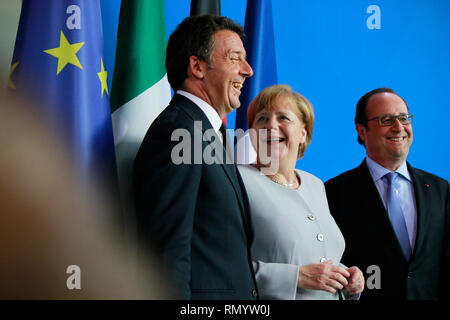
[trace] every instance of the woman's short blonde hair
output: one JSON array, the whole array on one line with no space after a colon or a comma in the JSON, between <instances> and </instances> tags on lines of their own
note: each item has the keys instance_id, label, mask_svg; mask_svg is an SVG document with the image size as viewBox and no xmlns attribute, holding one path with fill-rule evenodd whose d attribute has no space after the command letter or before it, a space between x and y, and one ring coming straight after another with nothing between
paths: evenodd
<instances>
[{"instance_id":1,"label":"woman's short blonde hair","mask_svg":"<svg viewBox=\"0 0 450 320\"><path fill-rule=\"evenodd\" d=\"M306 139L304 143L300 144L298 152L298 159L302 158L308 145L311 143L312 138L314 119L314 112L311 103L302 95L292 90L292 88L288 85L273 85L262 90L250 104L248 110L248 127L251 128L257 114L264 109L271 110L273 103L279 96L287 97L292 103L295 112L304 125L307 133Z\"/></svg>"}]
</instances>

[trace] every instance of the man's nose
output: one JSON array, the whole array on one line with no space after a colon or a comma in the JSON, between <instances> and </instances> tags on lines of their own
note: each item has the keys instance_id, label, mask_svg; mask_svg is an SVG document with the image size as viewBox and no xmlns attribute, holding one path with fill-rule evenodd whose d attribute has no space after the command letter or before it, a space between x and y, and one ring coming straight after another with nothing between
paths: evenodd
<instances>
[{"instance_id":1,"label":"man's nose","mask_svg":"<svg viewBox=\"0 0 450 320\"><path fill-rule=\"evenodd\" d=\"M394 122L391 127L393 128L391 129L398 130L402 130L403 128L403 126L397 117L394 121Z\"/></svg>"},{"instance_id":2,"label":"man's nose","mask_svg":"<svg viewBox=\"0 0 450 320\"><path fill-rule=\"evenodd\" d=\"M253 71L251 67L247 61L245 60L242 61L241 71L241 75L245 77L249 77L253 76Z\"/></svg>"}]
</instances>

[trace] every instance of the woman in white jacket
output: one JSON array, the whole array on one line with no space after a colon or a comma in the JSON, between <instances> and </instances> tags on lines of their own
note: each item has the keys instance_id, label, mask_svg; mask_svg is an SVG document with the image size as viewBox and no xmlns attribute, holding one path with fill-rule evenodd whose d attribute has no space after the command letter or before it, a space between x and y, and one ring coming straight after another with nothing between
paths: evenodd
<instances>
[{"instance_id":1,"label":"woman in white jacket","mask_svg":"<svg viewBox=\"0 0 450 320\"><path fill-rule=\"evenodd\" d=\"M321 180L309 173L294 168L297 160L303 156L306 148L311 141L314 119L313 109L309 101L286 85L276 85L262 90L250 105L248 111L248 119L252 143L257 152L257 160L255 164L239 167L248 194L255 231L255 237L252 247L252 258L261 299L345 299L357 299L364 288L364 276L357 266L348 268L339 263L345 248L345 241L329 210L324 186Z\"/></svg>"}]
</instances>

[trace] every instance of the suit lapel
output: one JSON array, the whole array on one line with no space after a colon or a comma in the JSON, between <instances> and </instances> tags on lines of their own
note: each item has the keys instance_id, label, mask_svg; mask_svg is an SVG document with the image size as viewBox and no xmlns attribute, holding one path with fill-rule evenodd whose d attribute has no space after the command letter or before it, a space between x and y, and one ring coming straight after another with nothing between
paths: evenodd
<instances>
[{"instance_id":1,"label":"suit lapel","mask_svg":"<svg viewBox=\"0 0 450 320\"><path fill-rule=\"evenodd\" d=\"M379 210L383 209L386 213L387 218L389 219L386 211L384 207L383 202L380 195L367 166L366 160L365 159L357 169L359 171L357 175L361 180L361 185L367 186L367 190L365 190L368 196L368 200L373 203L368 205L374 207L374 209Z\"/></svg>"},{"instance_id":2,"label":"suit lapel","mask_svg":"<svg viewBox=\"0 0 450 320\"><path fill-rule=\"evenodd\" d=\"M233 162L229 164L225 163L223 160L220 164L225 173L229 179L235 191L238 201L240 208L241 213L241 217L243 221L244 228L250 243L252 238L252 233L248 226L250 226L249 222L249 218L246 212L249 212L248 207L244 203L246 199L248 205L248 201L246 197L244 185L240 177L236 166ZM223 152L223 159L228 156L226 152L225 148L222 148Z\"/></svg>"},{"instance_id":3,"label":"suit lapel","mask_svg":"<svg viewBox=\"0 0 450 320\"><path fill-rule=\"evenodd\" d=\"M237 170L236 165L234 165L237 178L240 187L242 198L240 199L241 211L242 213L243 211L243 218L245 222L246 231L249 238L249 245L252 243L254 234L253 225L251 219L249 204L248 197L243 181L240 175L239 170Z\"/></svg>"},{"instance_id":4,"label":"suit lapel","mask_svg":"<svg viewBox=\"0 0 450 320\"><path fill-rule=\"evenodd\" d=\"M222 154L222 159L216 155L215 156L231 183L236 194L241 211L241 216L246 234L251 242L252 236L252 231L249 227L249 219L246 214L248 211L244 205L244 192L243 183L239 181L236 166L233 161L230 165L225 163L226 156L226 151L222 144L221 150ZM202 125L201 128L197 126L197 129L201 130L202 136L208 129L213 129L211 124L201 109L194 103L192 101L181 95L175 94L172 100L174 104L180 105L193 121L201 121ZM202 141L203 145L202 150L202 156L203 154L204 147L212 143L207 141ZM217 140L218 138L217 133L214 133Z\"/></svg>"},{"instance_id":5,"label":"suit lapel","mask_svg":"<svg viewBox=\"0 0 450 320\"><path fill-rule=\"evenodd\" d=\"M423 246L429 220L429 215L427 214L429 202L427 199L428 198L428 194L433 186L426 183L425 178L422 173L412 167L407 162L408 169L411 175L413 183L414 190L414 194L416 199L417 221L417 228L416 239L414 248L413 257L414 259L415 252L419 252L423 251Z\"/></svg>"}]
</instances>

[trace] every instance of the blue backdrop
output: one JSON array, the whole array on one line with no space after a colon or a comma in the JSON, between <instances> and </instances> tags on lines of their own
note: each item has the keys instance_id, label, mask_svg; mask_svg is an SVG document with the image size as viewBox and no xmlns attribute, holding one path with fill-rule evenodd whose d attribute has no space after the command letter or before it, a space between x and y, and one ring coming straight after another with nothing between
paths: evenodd
<instances>
[{"instance_id":1,"label":"blue backdrop","mask_svg":"<svg viewBox=\"0 0 450 320\"><path fill-rule=\"evenodd\" d=\"M366 92L376 87L385 86L391 87L406 99L414 116L414 140L408 159L412 165L443 177L449 181L450 177L449 155L450 151L449 115L450 88L450 19L446 18L450 10L450 0L371 0L348 0L344 1L328 0L315 1L301 0L278 0L272 2L278 76L279 83L289 84L297 91L305 95L313 104L316 116L313 139L303 159L296 166L310 172L325 180L358 165L365 156L365 149L357 143L353 120L357 100ZM109 75L113 74L114 53L120 0L102 0L102 7L106 56L105 63ZM167 35L189 14L190 0L165 0ZM222 15L230 17L244 26L246 1L222 0ZM235 121L234 113L228 116L228 127L233 128Z\"/></svg>"}]
</instances>

